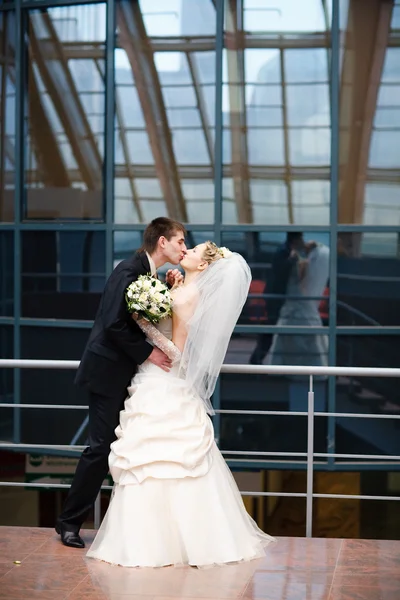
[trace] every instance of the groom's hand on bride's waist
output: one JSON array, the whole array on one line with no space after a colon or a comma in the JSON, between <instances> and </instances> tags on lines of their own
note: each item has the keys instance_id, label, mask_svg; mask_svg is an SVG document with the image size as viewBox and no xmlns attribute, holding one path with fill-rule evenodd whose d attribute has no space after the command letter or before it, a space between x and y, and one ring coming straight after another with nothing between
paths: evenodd
<instances>
[{"instance_id":1,"label":"groom's hand on bride's waist","mask_svg":"<svg viewBox=\"0 0 400 600\"><path fill-rule=\"evenodd\" d=\"M148 360L162 369L168 373L172 365L172 362L168 356L163 352L159 348L155 347L149 356Z\"/></svg>"}]
</instances>

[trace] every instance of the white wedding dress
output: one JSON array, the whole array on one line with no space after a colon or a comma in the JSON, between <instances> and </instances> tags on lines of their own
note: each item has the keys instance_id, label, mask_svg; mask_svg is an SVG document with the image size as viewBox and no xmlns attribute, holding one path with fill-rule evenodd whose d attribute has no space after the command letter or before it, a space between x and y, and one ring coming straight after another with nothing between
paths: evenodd
<instances>
[{"instance_id":1,"label":"white wedding dress","mask_svg":"<svg viewBox=\"0 0 400 600\"><path fill-rule=\"evenodd\" d=\"M133 378L124 409L120 414L120 424L116 430L117 439L111 446L109 465L115 484L108 510L87 556L126 567L160 567L170 565L187 565L206 567L249 560L264 556L264 548L274 539L261 531L247 513L233 477L215 443L213 426L202 401L194 396L177 375L178 367L174 366L168 374L146 360ZM172 328L171 319L164 319L159 327L161 332L171 340Z\"/></svg>"},{"instance_id":2,"label":"white wedding dress","mask_svg":"<svg viewBox=\"0 0 400 600\"><path fill-rule=\"evenodd\" d=\"M323 245L318 245L310 254L306 273L303 279L299 277L297 265L293 267L288 281L286 293L287 297L281 309L276 327L291 326L323 327L323 325L319 311L320 300L326 287L329 276L329 249ZM314 335L290 334L275 334L269 353L264 362L271 365L328 366L328 336L318 334ZM291 379L296 379L296 376L290 376ZM304 300L299 298L304 295ZM308 297L315 298L310 300Z\"/></svg>"}]
</instances>

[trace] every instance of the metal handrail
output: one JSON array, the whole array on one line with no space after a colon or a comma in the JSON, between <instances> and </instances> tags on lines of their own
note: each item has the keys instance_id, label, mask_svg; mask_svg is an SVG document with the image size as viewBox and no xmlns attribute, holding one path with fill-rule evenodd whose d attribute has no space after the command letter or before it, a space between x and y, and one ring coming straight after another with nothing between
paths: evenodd
<instances>
[{"instance_id":1,"label":"metal handrail","mask_svg":"<svg viewBox=\"0 0 400 600\"><path fill-rule=\"evenodd\" d=\"M287 375L322 376L363 377L400 378L400 368L386 368L354 367L334 367L274 365L224 364L221 369L221 373L240 374ZM0 359L0 368L52 369L73 370L79 367L80 361L76 360L53 360L31 359Z\"/></svg>"},{"instance_id":2,"label":"metal handrail","mask_svg":"<svg viewBox=\"0 0 400 600\"><path fill-rule=\"evenodd\" d=\"M307 417L309 412L293 411L261 410L215 409L216 414L252 415L257 416L296 416ZM393 419L400 419L400 414L357 413L335 412L320 412L314 412L314 417L328 417L351 418L380 419L388 420ZM0 408L37 409L59 409L64 410L68 409L77 410L89 410L89 405L57 404L31 404L9 403L0 403ZM73 447L72 443L69 447ZM33 445L29 445L31 448Z\"/></svg>"},{"instance_id":3,"label":"metal handrail","mask_svg":"<svg viewBox=\"0 0 400 600\"><path fill-rule=\"evenodd\" d=\"M246 411L216 410L221 414L278 414L294 416L307 416L308 431L307 436L307 452L265 452L243 451L222 451L224 455L239 456L288 456L305 457L307 464L307 480L306 493L262 492L240 492L243 496L306 497L306 537L312 537L313 508L312 503L314 498L330 498L384 500L400 501L400 497L392 496L371 496L336 494L320 494L314 492L313 487L314 458L353 458L375 460L400 461L400 456L314 453L314 417L329 416L372 418L384 418L399 419L400 415L376 415L370 414L315 412L314 405L313 376L324 376L400 378L400 369L386 368L297 366L254 365L242 365L224 364L221 373L277 375L298 375L309 376L308 411ZM66 360L0 359L0 368L59 369L75 369L79 367L80 361ZM48 408L87 410L87 405L56 405L5 403L0 403L0 408ZM85 446L67 445L45 445L0 443L0 448L30 448L37 447L43 449L47 448L72 450L83 449ZM0 481L0 486L15 487L54 488L59 489L68 488L70 484L60 484L12 482ZM100 525L100 494L95 502L95 528ZM102 489L112 489L111 486L103 486Z\"/></svg>"}]
</instances>

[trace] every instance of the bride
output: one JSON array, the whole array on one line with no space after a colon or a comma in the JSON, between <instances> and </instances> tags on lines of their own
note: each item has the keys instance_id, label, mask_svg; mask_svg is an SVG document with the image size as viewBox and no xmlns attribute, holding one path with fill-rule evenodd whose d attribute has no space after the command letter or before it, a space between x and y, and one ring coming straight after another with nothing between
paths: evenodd
<instances>
[{"instance_id":1,"label":"bride","mask_svg":"<svg viewBox=\"0 0 400 600\"><path fill-rule=\"evenodd\" d=\"M322 244L314 244L310 248L307 259L301 259L293 265L288 281L286 293L287 297L281 309L276 326L293 326L322 327L323 325L319 311L320 300L323 294L329 278L329 248ZM289 364L293 365L328 366L328 336L317 334L312 335L292 334L276 334L265 362L274 365L282 365ZM290 376L290 379L297 379L297 376Z\"/></svg>"},{"instance_id":2,"label":"bride","mask_svg":"<svg viewBox=\"0 0 400 600\"><path fill-rule=\"evenodd\" d=\"M169 355L173 362L170 372L165 372L148 361L142 364L132 381L116 432L117 440L110 446L109 467L115 483L107 512L87 556L126 567L160 567L170 565L187 565L203 567L250 560L264 555L264 548L274 539L261 531L247 513L235 482L215 442L212 422L207 413L213 414L211 398L233 329L246 299L251 279L250 269L242 257L207 241L188 251L181 264L185 272L185 283L173 290L173 319L163 319L157 327L147 324L146 333L151 341Z\"/></svg>"}]
</instances>

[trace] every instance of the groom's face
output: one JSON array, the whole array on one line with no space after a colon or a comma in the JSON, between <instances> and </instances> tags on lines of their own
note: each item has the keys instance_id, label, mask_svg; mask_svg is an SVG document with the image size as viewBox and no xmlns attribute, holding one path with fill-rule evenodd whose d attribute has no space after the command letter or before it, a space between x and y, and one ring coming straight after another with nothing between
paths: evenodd
<instances>
[{"instance_id":1,"label":"groom's face","mask_svg":"<svg viewBox=\"0 0 400 600\"><path fill-rule=\"evenodd\" d=\"M171 236L171 237L168 241L165 237L163 240L163 249L164 255L168 262L172 264L178 264L182 260L185 255L187 251L184 234L180 231Z\"/></svg>"}]
</instances>

